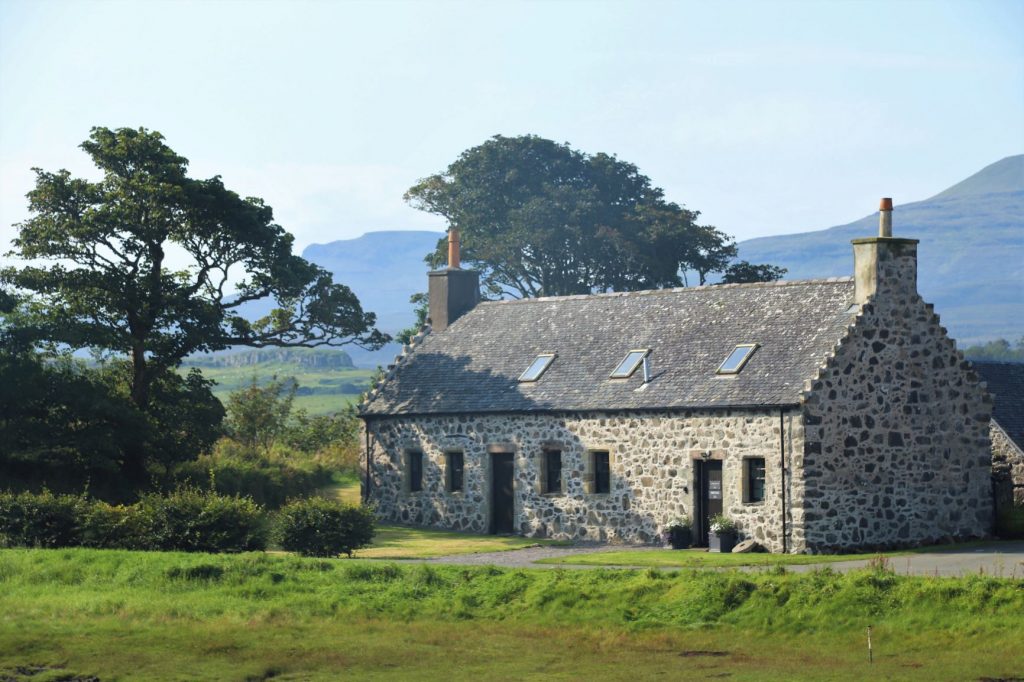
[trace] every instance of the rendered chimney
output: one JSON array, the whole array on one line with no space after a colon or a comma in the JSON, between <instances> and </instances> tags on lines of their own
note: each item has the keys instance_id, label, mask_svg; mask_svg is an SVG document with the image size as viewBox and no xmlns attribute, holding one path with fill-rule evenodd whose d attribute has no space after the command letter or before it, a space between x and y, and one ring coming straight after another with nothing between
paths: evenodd
<instances>
[{"instance_id":1,"label":"rendered chimney","mask_svg":"<svg viewBox=\"0 0 1024 682\"><path fill-rule=\"evenodd\" d=\"M453 227L449 229L448 240L448 265L449 269L460 269L460 249L459 234L457 229Z\"/></svg>"},{"instance_id":2,"label":"rendered chimney","mask_svg":"<svg viewBox=\"0 0 1024 682\"><path fill-rule=\"evenodd\" d=\"M892 237L892 214L893 206L891 198L882 198L880 203L879 220L879 237Z\"/></svg>"},{"instance_id":3,"label":"rendered chimney","mask_svg":"<svg viewBox=\"0 0 1024 682\"><path fill-rule=\"evenodd\" d=\"M431 329L434 333L443 331L460 317L475 307L479 300L479 275L476 271L460 269L460 250L458 229L450 228L448 239L448 269L428 273L428 312Z\"/></svg>"},{"instance_id":4,"label":"rendered chimney","mask_svg":"<svg viewBox=\"0 0 1024 682\"><path fill-rule=\"evenodd\" d=\"M917 274L917 246L919 240L892 237L892 214L893 206L891 198L883 198L880 203L879 218L879 236L852 240L854 251L855 303L862 304L871 299L901 297L917 294L916 284Z\"/></svg>"}]
</instances>

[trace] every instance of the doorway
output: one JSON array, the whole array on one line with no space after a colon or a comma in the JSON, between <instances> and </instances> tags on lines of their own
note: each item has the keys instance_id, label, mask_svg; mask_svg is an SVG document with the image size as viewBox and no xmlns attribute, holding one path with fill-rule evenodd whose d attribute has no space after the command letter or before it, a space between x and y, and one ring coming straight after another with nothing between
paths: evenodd
<instances>
[{"instance_id":1,"label":"doorway","mask_svg":"<svg viewBox=\"0 0 1024 682\"><path fill-rule=\"evenodd\" d=\"M514 523L514 498L513 491L514 465L512 453L492 453L491 458L492 487L491 494L491 534L510 534L515 532Z\"/></svg>"},{"instance_id":2,"label":"doorway","mask_svg":"<svg viewBox=\"0 0 1024 682\"><path fill-rule=\"evenodd\" d=\"M696 526L696 546L709 546L710 518L723 512L723 499L722 462L718 460L696 460L695 465L695 483L694 487L696 502L696 512L695 516Z\"/></svg>"}]
</instances>

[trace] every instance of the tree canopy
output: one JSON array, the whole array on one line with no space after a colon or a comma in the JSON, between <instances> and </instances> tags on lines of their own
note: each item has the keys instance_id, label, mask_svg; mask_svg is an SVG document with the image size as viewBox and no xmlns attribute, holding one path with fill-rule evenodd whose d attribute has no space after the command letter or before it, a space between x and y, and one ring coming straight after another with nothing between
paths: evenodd
<instances>
[{"instance_id":1,"label":"tree canopy","mask_svg":"<svg viewBox=\"0 0 1024 682\"><path fill-rule=\"evenodd\" d=\"M716 228L696 223L700 213L666 200L663 192L634 166L605 153L591 155L533 135L517 137L497 136L462 153L445 171L423 179L404 194L407 202L419 209L442 216L460 232L463 261L480 271L484 293L500 296L527 297L645 289L684 285L686 271L694 272L702 285L710 273L724 270L737 251L730 238ZM435 267L444 263L444 239L427 259Z\"/></svg>"},{"instance_id":2,"label":"tree canopy","mask_svg":"<svg viewBox=\"0 0 1024 682\"><path fill-rule=\"evenodd\" d=\"M98 182L72 177L68 171L48 172L36 168L36 187L28 194L31 217L20 225L11 255L28 260L30 264L1 271L0 280L29 298L8 321L43 341L67 347L102 349L127 355L132 362L131 398L140 407L147 406L154 378L189 354L233 346L332 346L353 343L373 349L388 339L374 327L375 315L363 311L354 293L323 269L292 253L293 237L274 222L272 209L259 198L243 198L226 188L218 176L203 180L187 177L188 160L168 148L158 131L96 128L81 146L104 175ZM246 320L239 311L244 303L269 297L277 303L275 309L261 320Z\"/></svg>"}]
</instances>

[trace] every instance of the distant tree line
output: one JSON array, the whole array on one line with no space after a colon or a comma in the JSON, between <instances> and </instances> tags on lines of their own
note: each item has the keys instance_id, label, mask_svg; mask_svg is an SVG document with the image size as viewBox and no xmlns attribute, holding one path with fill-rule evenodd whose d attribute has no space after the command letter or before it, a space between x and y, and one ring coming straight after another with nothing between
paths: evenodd
<instances>
[{"instance_id":1,"label":"distant tree line","mask_svg":"<svg viewBox=\"0 0 1024 682\"><path fill-rule=\"evenodd\" d=\"M1024 363L1024 337L1020 337L1015 344L1001 338L984 344L966 347L962 351L965 357L972 360Z\"/></svg>"}]
</instances>

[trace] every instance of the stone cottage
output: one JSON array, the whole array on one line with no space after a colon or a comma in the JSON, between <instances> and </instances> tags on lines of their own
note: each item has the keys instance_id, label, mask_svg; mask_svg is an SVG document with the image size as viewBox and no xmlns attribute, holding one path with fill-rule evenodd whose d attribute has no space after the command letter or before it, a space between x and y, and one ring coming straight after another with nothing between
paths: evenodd
<instances>
[{"instance_id":1,"label":"stone cottage","mask_svg":"<svg viewBox=\"0 0 1024 682\"><path fill-rule=\"evenodd\" d=\"M975 362L974 366L995 400L990 433L992 443L993 469L997 512L1007 510L1013 506L1024 507L1024 363Z\"/></svg>"},{"instance_id":2,"label":"stone cottage","mask_svg":"<svg viewBox=\"0 0 1024 682\"><path fill-rule=\"evenodd\" d=\"M449 269L428 274L431 327L414 340L360 407L365 426L365 496L387 521L461 530L556 538L648 543L674 519L691 518L698 544L707 544L709 517L722 512L737 522L741 535L775 552L818 552L922 543L987 535L993 520L990 442L991 397L916 289L917 240L891 237L891 201L883 200L879 236L854 240L854 278L703 287L478 303L478 275L458 268L457 235L450 240Z\"/></svg>"}]
</instances>

